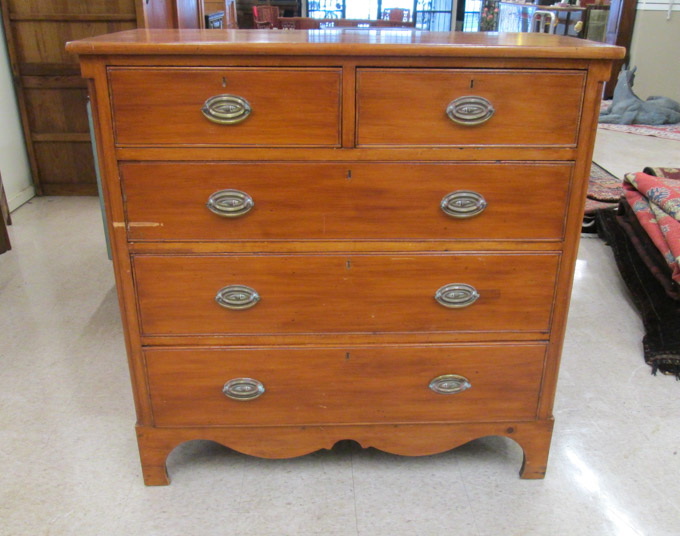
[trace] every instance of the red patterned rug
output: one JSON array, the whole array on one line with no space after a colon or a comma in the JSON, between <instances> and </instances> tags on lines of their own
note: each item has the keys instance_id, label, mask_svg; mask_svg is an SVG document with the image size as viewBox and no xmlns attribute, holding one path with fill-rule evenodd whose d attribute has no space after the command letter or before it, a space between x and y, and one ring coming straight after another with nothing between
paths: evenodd
<instances>
[{"instance_id":1,"label":"red patterned rug","mask_svg":"<svg viewBox=\"0 0 680 536\"><path fill-rule=\"evenodd\" d=\"M591 168L585 211L586 214L591 214L597 209L615 207L623 195L623 190L622 179L618 178L594 162L593 161Z\"/></svg>"},{"instance_id":2,"label":"red patterned rug","mask_svg":"<svg viewBox=\"0 0 680 536\"><path fill-rule=\"evenodd\" d=\"M582 227L582 232L594 236L597 231L595 227L595 212L601 209L613 208L617 207L620 200L624 193L622 180L618 178L594 162L592 162L588 190L585 206L585 210Z\"/></svg>"},{"instance_id":3,"label":"red patterned rug","mask_svg":"<svg viewBox=\"0 0 680 536\"><path fill-rule=\"evenodd\" d=\"M628 125L606 124L599 124L598 127L602 129L624 132L633 134L658 137L671 140L680 141L680 123L678 124L653 126L649 125Z\"/></svg>"}]
</instances>

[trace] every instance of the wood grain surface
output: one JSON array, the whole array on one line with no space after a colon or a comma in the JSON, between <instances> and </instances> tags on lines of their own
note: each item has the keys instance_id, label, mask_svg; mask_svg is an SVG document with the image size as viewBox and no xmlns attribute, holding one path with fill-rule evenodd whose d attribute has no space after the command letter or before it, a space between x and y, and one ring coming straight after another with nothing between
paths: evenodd
<instances>
[{"instance_id":1,"label":"wood grain surface","mask_svg":"<svg viewBox=\"0 0 680 536\"><path fill-rule=\"evenodd\" d=\"M533 33L447 32L433 32L412 30L377 29L366 31L336 29L324 31L223 30L218 33L210 30L135 30L70 42L66 48L70 53L85 55L100 54L198 55L267 55L276 54L287 55L356 56L377 55L381 57L400 56L416 58L425 57L460 57L477 58L494 57L575 59L623 59L625 49L572 37Z\"/></svg>"},{"instance_id":2,"label":"wood grain surface","mask_svg":"<svg viewBox=\"0 0 680 536\"><path fill-rule=\"evenodd\" d=\"M341 71L336 69L192 69L111 69L109 73L112 91L117 145L147 145L318 146L338 146L340 142L340 113ZM235 95L247 100L252 109L251 115L241 123L233 125L223 125L210 122L200 111L208 98L224 94Z\"/></svg>"},{"instance_id":3,"label":"wood grain surface","mask_svg":"<svg viewBox=\"0 0 680 536\"><path fill-rule=\"evenodd\" d=\"M464 421L473 416L478 421L535 418L545 345L472 346L432 346L386 347L224 350L188 349L155 349L146 351L154 419L156 426L261 425ZM239 401L227 398L221 391L226 381L242 377L255 379L264 384L265 393L255 400ZM461 393L447 395L435 393L428 387L431 380L443 374L463 375L472 386Z\"/></svg>"},{"instance_id":4,"label":"wood grain surface","mask_svg":"<svg viewBox=\"0 0 680 536\"><path fill-rule=\"evenodd\" d=\"M494 239L499 240L560 239L563 235L566 202L572 169L570 164L507 163L503 164L398 163L377 163L307 164L278 162L264 164L222 163L122 163L121 173L125 195L130 240L177 240L210 241L246 240L418 239L425 240ZM238 218L225 218L210 212L205 206L211 195L223 189L237 189L251 196L255 205L250 212ZM446 195L461 190L478 192L489 203L483 213L471 218L455 218L445 214L439 206ZM523 188L508 187L515 180L521 180Z\"/></svg>"},{"instance_id":5,"label":"wood grain surface","mask_svg":"<svg viewBox=\"0 0 680 536\"><path fill-rule=\"evenodd\" d=\"M441 254L393 255L248 256L134 256L134 267L143 334L298 333L476 331L531 331L544 332L548 330L559 257L555 254ZM250 309L236 311L224 309L215 302L217 291L229 285L245 285L257 291L262 300ZM476 287L481 297L467 308L449 309L436 302L433 296L440 287L453 283L464 283Z\"/></svg>"},{"instance_id":6,"label":"wood grain surface","mask_svg":"<svg viewBox=\"0 0 680 536\"><path fill-rule=\"evenodd\" d=\"M444 145L461 146L508 145L525 146L576 145L585 73L574 71L557 72L543 71L500 70L358 69L357 74L357 142L358 146L377 145ZM461 125L453 122L445 113L451 101L465 96L477 96L488 100L496 112L487 122L474 126Z\"/></svg>"},{"instance_id":7,"label":"wood grain surface","mask_svg":"<svg viewBox=\"0 0 680 536\"><path fill-rule=\"evenodd\" d=\"M71 43L68 50L79 54L94 100L101 170L138 421L137 433L146 484L168 484L164 459L179 442L207 438L252 455L276 458L303 455L346 438L402 455L433 454L490 433L515 438L525 451L522 478L544 478L552 433L552 410L600 98L613 59L623 57L621 48L545 34L432 33L412 31L354 31L316 32L129 32ZM202 118L200 108L209 96L233 91L254 103L252 116L237 128L226 131ZM453 98L471 94L488 98L496 111L488 123L467 129L450 123L444 111ZM207 197L221 189L239 189L254 197L254 209L240 219L224 220L206 210ZM450 220L439 208L443 196L455 190L477 190L489 202L485 212L468 220ZM218 290L229 285L247 285L259 293L260 301L249 310L226 310L214 302ZM471 284L481 297L461 310L444 308L433 297L438 288L451 283ZM254 377L265 384L265 395L249 403L224 398L223 383L236 377ZM440 374L463 374L473 386L459 395L436 395L426 385ZM55 132L42 135L43 145L70 134Z\"/></svg>"}]
</instances>

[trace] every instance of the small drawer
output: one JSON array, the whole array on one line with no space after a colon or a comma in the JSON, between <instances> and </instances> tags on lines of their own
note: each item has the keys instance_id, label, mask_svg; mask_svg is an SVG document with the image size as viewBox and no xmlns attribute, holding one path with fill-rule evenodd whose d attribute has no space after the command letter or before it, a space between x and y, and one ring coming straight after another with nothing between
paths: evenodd
<instances>
[{"instance_id":1,"label":"small drawer","mask_svg":"<svg viewBox=\"0 0 680 536\"><path fill-rule=\"evenodd\" d=\"M483 421L530 419L535 418L546 346L540 344L499 346L393 346L291 349L285 348L227 349L146 349L145 353L155 426L268 425L295 425L337 423L383 423Z\"/></svg>"},{"instance_id":2,"label":"small drawer","mask_svg":"<svg viewBox=\"0 0 680 536\"><path fill-rule=\"evenodd\" d=\"M362 146L412 145L421 146L576 146L585 74L577 71L476 70L416 69L359 69L357 77L357 145Z\"/></svg>"},{"instance_id":3,"label":"small drawer","mask_svg":"<svg viewBox=\"0 0 680 536\"><path fill-rule=\"evenodd\" d=\"M198 145L207 146L338 146L340 142L340 115L341 71L337 69L166 68L110 68L109 73L113 105L116 144L120 146Z\"/></svg>"},{"instance_id":4,"label":"small drawer","mask_svg":"<svg viewBox=\"0 0 680 536\"><path fill-rule=\"evenodd\" d=\"M137 255L133 259L142 330L145 335L193 335L412 332L548 332L559 256L554 253L537 254L295 255L232 255L210 256Z\"/></svg>"},{"instance_id":5,"label":"small drawer","mask_svg":"<svg viewBox=\"0 0 680 536\"><path fill-rule=\"evenodd\" d=\"M484 239L489 240L554 240L563 238L566 205L573 168L572 164L520 163L489 164L437 163L348 163L343 164L269 163L122 163L120 169L125 196L129 240L198 240L202 241L263 240L413 239L426 240Z\"/></svg>"}]
</instances>

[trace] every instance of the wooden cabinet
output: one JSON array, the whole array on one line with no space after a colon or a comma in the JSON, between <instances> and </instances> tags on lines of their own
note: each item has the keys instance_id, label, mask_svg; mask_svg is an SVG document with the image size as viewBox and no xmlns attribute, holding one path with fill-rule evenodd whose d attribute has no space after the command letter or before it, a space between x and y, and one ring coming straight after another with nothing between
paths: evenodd
<instances>
[{"instance_id":1,"label":"wooden cabinet","mask_svg":"<svg viewBox=\"0 0 680 536\"><path fill-rule=\"evenodd\" d=\"M167 484L165 457L179 442L208 438L253 455L277 458L305 454L346 439L407 456L440 452L487 434L514 438L525 450L523 478L543 478L553 425L552 409L602 87L622 49L548 34L503 35L370 32L235 32L214 37L203 33L150 31L118 34L71 43L68 50L79 55L93 97L116 275L138 418L137 430L145 483Z\"/></svg>"},{"instance_id":2,"label":"wooden cabinet","mask_svg":"<svg viewBox=\"0 0 680 536\"><path fill-rule=\"evenodd\" d=\"M14 82L34 184L38 195L97 195L95 168L86 109L87 83L80 77L76 58L64 50L65 41L140 27L167 28L201 28L203 24L203 4L201 0L0 0L5 33L10 57Z\"/></svg>"},{"instance_id":3,"label":"wooden cabinet","mask_svg":"<svg viewBox=\"0 0 680 536\"><path fill-rule=\"evenodd\" d=\"M183 29L199 29L204 27L204 5L203 0L138 0L143 26L147 28L158 29L176 28Z\"/></svg>"},{"instance_id":4,"label":"wooden cabinet","mask_svg":"<svg viewBox=\"0 0 680 536\"><path fill-rule=\"evenodd\" d=\"M134 28L138 26L137 0L1 0L4 26L33 179L38 195L97 195L95 171L86 110L87 83L80 77L76 58L66 52L64 48L66 41L105 33Z\"/></svg>"}]
</instances>

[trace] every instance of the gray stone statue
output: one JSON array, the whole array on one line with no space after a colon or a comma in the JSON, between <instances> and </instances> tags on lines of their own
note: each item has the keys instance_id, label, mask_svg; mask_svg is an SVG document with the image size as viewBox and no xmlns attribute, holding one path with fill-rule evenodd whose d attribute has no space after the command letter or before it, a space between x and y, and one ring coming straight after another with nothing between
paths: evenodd
<instances>
[{"instance_id":1,"label":"gray stone statue","mask_svg":"<svg viewBox=\"0 0 680 536\"><path fill-rule=\"evenodd\" d=\"M627 70L625 66L621 69L613 95L612 103L609 109L601 112L599 116L599 123L657 125L680 123L680 103L669 98L657 96L652 96L644 101L633 92L632 88L637 67Z\"/></svg>"}]
</instances>

